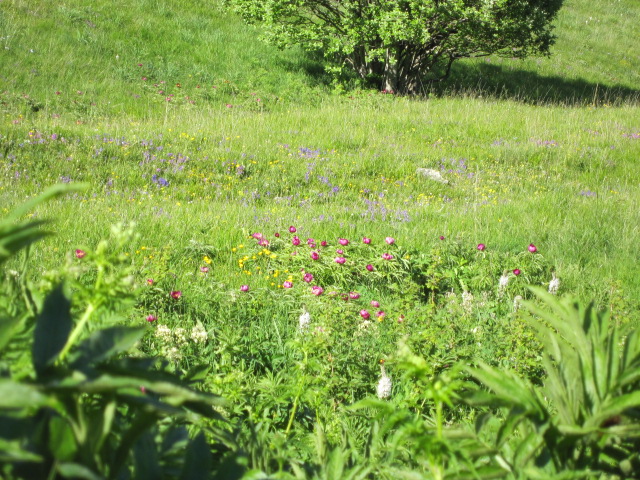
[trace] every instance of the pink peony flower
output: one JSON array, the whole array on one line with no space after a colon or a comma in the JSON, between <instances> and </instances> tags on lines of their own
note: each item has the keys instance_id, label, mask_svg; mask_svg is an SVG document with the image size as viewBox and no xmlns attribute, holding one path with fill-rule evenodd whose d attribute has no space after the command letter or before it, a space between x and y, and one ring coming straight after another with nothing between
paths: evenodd
<instances>
[{"instance_id":1,"label":"pink peony flower","mask_svg":"<svg viewBox=\"0 0 640 480\"><path fill-rule=\"evenodd\" d=\"M344 254L344 251L340 249L337 249L336 252L337 254L342 255Z\"/></svg>"},{"instance_id":2,"label":"pink peony flower","mask_svg":"<svg viewBox=\"0 0 640 480\"><path fill-rule=\"evenodd\" d=\"M146 280L146 283L149 285L153 285L154 281L152 278L150 278Z\"/></svg>"},{"instance_id":3,"label":"pink peony flower","mask_svg":"<svg viewBox=\"0 0 640 480\"><path fill-rule=\"evenodd\" d=\"M371 271L375 270L374 269L373 265L369 264L367 266L366 264L366 269L371 272Z\"/></svg>"},{"instance_id":4,"label":"pink peony flower","mask_svg":"<svg viewBox=\"0 0 640 480\"><path fill-rule=\"evenodd\" d=\"M477 249L480 251L484 251L486 248L485 244L481 243L477 245Z\"/></svg>"},{"instance_id":5,"label":"pink peony flower","mask_svg":"<svg viewBox=\"0 0 640 480\"><path fill-rule=\"evenodd\" d=\"M360 315L363 319L367 320L369 319L371 315L370 314L367 310L363 309L359 312L360 314Z\"/></svg>"},{"instance_id":6,"label":"pink peony flower","mask_svg":"<svg viewBox=\"0 0 640 480\"><path fill-rule=\"evenodd\" d=\"M385 240L386 243L390 245L394 244L395 243L395 239L392 237L386 237Z\"/></svg>"},{"instance_id":7,"label":"pink peony flower","mask_svg":"<svg viewBox=\"0 0 640 480\"><path fill-rule=\"evenodd\" d=\"M521 270L517 268L513 270L513 274L516 276L517 276L521 274Z\"/></svg>"},{"instance_id":8,"label":"pink peony flower","mask_svg":"<svg viewBox=\"0 0 640 480\"><path fill-rule=\"evenodd\" d=\"M344 264L346 261L347 260L343 257L337 257L333 260L337 263L340 264Z\"/></svg>"},{"instance_id":9,"label":"pink peony flower","mask_svg":"<svg viewBox=\"0 0 640 480\"><path fill-rule=\"evenodd\" d=\"M182 294L182 292L180 291L171 291L170 295L173 299L177 300L177 299L181 298Z\"/></svg>"},{"instance_id":10,"label":"pink peony flower","mask_svg":"<svg viewBox=\"0 0 640 480\"><path fill-rule=\"evenodd\" d=\"M323 247L327 247L328 245L327 241L322 240L320 245Z\"/></svg>"},{"instance_id":11,"label":"pink peony flower","mask_svg":"<svg viewBox=\"0 0 640 480\"><path fill-rule=\"evenodd\" d=\"M291 288L293 287L293 283L290 281L285 281L283 284L283 288Z\"/></svg>"},{"instance_id":12,"label":"pink peony flower","mask_svg":"<svg viewBox=\"0 0 640 480\"><path fill-rule=\"evenodd\" d=\"M311 245L315 244L315 240L312 238L308 238L307 240L307 244L311 246Z\"/></svg>"},{"instance_id":13,"label":"pink peony flower","mask_svg":"<svg viewBox=\"0 0 640 480\"><path fill-rule=\"evenodd\" d=\"M376 316L380 318L385 316L385 312L383 311L378 311L377 313L376 311Z\"/></svg>"},{"instance_id":14,"label":"pink peony flower","mask_svg":"<svg viewBox=\"0 0 640 480\"><path fill-rule=\"evenodd\" d=\"M249 291L249 286L247 285L241 285L240 290L240 291L245 292Z\"/></svg>"},{"instance_id":15,"label":"pink peony flower","mask_svg":"<svg viewBox=\"0 0 640 480\"><path fill-rule=\"evenodd\" d=\"M209 267L205 266L201 266L203 267L200 267L200 271L205 274L209 272Z\"/></svg>"},{"instance_id":16,"label":"pink peony flower","mask_svg":"<svg viewBox=\"0 0 640 480\"><path fill-rule=\"evenodd\" d=\"M292 240L292 244L295 246L296 246L300 244L300 240L299 237L295 236L294 236Z\"/></svg>"},{"instance_id":17,"label":"pink peony flower","mask_svg":"<svg viewBox=\"0 0 640 480\"><path fill-rule=\"evenodd\" d=\"M371 243L371 239L367 237L363 237L362 242L365 244L369 244Z\"/></svg>"},{"instance_id":18,"label":"pink peony flower","mask_svg":"<svg viewBox=\"0 0 640 480\"><path fill-rule=\"evenodd\" d=\"M350 292L349 294L349 298L353 300L356 300L360 298L360 294L356 292Z\"/></svg>"},{"instance_id":19,"label":"pink peony flower","mask_svg":"<svg viewBox=\"0 0 640 480\"><path fill-rule=\"evenodd\" d=\"M374 300L369 303L375 308L379 308L380 305L378 301Z\"/></svg>"},{"instance_id":20,"label":"pink peony flower","mask_svg":"<svg viewBox=\"0 0 640 480\"><path fill-rule=\"evenodd\" d=\"M530 244L528 247L528 251L532 253L536 253L537 252L537 248L534 244Z\"/></svg>"},{"instance_id":21,"label":"pink peony flower","mask_svg":"<svg viewBox=\"0 0 640 480\"><path fill-rule=\"evenodd\" d=\"M342 238L339 239L339 244L343 246L347 246L349 243L350 242L346 239Z\"/></svg>"},{"instance_id":22,"label":"pink peony flower","mask_svg":"<svg viewBox=\"0 0 640 480\"><path fill-rule=\"evenodd\" d=\"M318 260L320 256L318 252L314 251L310 255L313 260Z\"/></svg>"},{"instance_id":23,"label":"pink peony flower","mask_svg":"<svg viewBox=\"0 0 640 480\"><path fill-rule=\"evenodd\" d=\"M147 322L151 323L157 320L157 317L155 315L151 314L147 316L146 319Z\"/></svg>"},{"instance_id":24,"label":"pink peony flower","mask_svg":"<svg viewBox=\"0 0 640 480\"><path fill-rule=\"evenodd\" d=\"M324 291L322 287L320 286L313 286L311 290L312 294L317 296L321 295Z\"/></svg>"},{"instance_id":25,"label":"pink peony flower","mask_svg":"<svg viewBox=\"0 0 640 480\"><path fill-rule=\"evenodd\" d=\"M442 236L442 235L438 238L441 240L445 240L445 236Z\"/></svg>"},{"instance_id":26,"label":"pink peony flower","mask_svg":"<svg viewBox=\"0 0 640 480\"><path fill-rule=\"evenodd\" d=\"M86 256L86 252L80 249L76 249L75 252L75 254L76 258L81 259L85 257Z\"/></svg>"},{"instance_id":27,"label":"pink peony flower","mask_svg":"<svg viewBox=\"0 0 640 480\"><path fill-rule=\"evenodd\" d=\"M294 226L290 226L289 228L289 232L291 233L295 233L297 230Z\"/></svg>"},{"instance_id":28,"label":"pink peony flower","mask_svg":"<svg viewBox=\"0 0 640 480\"><path fill-rule=\"evenodd\" d=\"M274 235L277 239L278 238L280 237L280 234L277 232L275 232Z\"/></svg>"},{"instance_id":29,"label":"pink peony flower","mask_svg":"<svg viewBox=\"0 0 640 480\"><path fill-rule=\"evenodd\" d=\"M392 255L388 253L385 253L381 255L384 260L390 260L394 258L393 255Z\"/></svg>"},{"instance_id":30,"label":"pink peony flower","mask_svg":"<svg viewBox=\"0 0 640 480\"><path fill-rule=\"evenodd\" d=\"M264 235L261 233L255 233L251 236L255 239L260 240L264 238Z\"/></svg>"},{"instance_id":31,"label":"pink peony flower","mask_svg":"<svg viewBox=\"0 0 640 480\"><path fill-rule=\"evenodd\" d=\"M303 277L303 281L307 282L308 283L312 281L314 277L311 273L306 273Z\"/></svg>"},{"instance_id":32,"label":"pink peony flower","mask_svg":"<svg viewBox=\"0 0 640 480\"><path fill-rule=\"evenodd\" d=\"M267 247L269 245L269 241L268 240L263 238L258 242L259 246Z\"/></svg>"}]
</instances>

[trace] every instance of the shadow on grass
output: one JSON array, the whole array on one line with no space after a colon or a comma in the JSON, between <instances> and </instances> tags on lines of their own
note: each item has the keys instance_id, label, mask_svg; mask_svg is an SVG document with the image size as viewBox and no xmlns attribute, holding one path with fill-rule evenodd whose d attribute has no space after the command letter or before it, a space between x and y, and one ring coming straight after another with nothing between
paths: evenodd
<instances>
[{"instance_id":1,"label":"shadow on grass","mask_svg":"<svg viewBox=\"0 0 640 480\"><path fill-rule=\"evenodd\" d=\"M622 85L601 85L580 79L569 79L557 76L543 76L531 71L521 70L486 63L471 65L461 63L454 66L449 79L431 87L430 94L438 96L463 95L480 96L512 100L534 104L554 104L575 106L582 105L595 105L640 104L640 89L635 89Z\"/></svg>"}]
</instances>

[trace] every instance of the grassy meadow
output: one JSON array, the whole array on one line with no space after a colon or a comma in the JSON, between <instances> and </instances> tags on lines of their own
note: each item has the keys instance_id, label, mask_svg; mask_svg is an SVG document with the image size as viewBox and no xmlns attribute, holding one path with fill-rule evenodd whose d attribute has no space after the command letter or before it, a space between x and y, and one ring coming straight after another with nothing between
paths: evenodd
<instances>
[{"instance_id":1,"label":"grassy meadow","mask_svg":"<svg viewBox=\"0 0 640 480\"><path fill-rule=\"evenodd\" d=\"M1 316L35 314L58 283L65 282L73 317L92 318L80 335L118 325L144 328L133 355L167 357L166 370L179 375L206 364L197 390L221 396L227 403L216 408L225 420L188 419L206 433L213 459L212 478L540 478L572 469L579 478L612 478L578 463L533 463L518 442L526 436L525 427L492 444L499 427L490 422L476 439L483 453L473 454L458 432L479 431L481 408L460 400L483 379L467 369L485 364L538 389L550 371L545 348L523 304L545 310L530 286L604 310L623 335L638 327L640 302L637 247L640 236L640 44L634 33L640 14L638 2L567 0L558 20L553 56L522 61L494 58L459 62L449 80L420 98L400 98L349 83L333 84L316 58L300 50L279 51L258 41L259 33L213 3L142 0L134 2L36 2L5 0L0 5L0 205L3 217L53 184L83 187L35 207L22 221L51 220L44 228L54 233L3 265L6 286L20 281L34 299L6 298ZM15 341L3 357L0 344L2 374L30 381L29 347ZM48 478L76 478L53 462ZM510 417L495 404L488 408L498 421ZM92 468L104 478L117 478L98 462ZM21 478L19 471L4 466L0 477ZM154 435L160 439L171 425L160 422ZM391 379L391 392L380 392L383 378ZM131 478L144 478L139 462ZM161 478L180 477L169 468ZM562 410L551 401L548 412ZM628 460L637 466L637 450Z\"/></svg>"}]
</instances>

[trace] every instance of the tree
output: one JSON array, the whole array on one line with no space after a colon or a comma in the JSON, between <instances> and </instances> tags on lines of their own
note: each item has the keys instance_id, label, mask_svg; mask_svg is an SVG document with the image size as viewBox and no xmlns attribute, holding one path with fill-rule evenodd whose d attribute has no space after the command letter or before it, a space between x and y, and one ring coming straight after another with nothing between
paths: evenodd
<instances>
[{"instance_id":1,"label":"tree","mask_svg":"<svg viewBox=\"0 0 640 480\"><path fill-rule=\"evenodd\" d=\"M264 39L281 47L298 44L309 50L323 52L329 71L338 74L349 68L362 79L375 83L384 90L410 94L418 93L427 82L439 81L447 77L454 61L463 58L497 55L519 58L535 55L547 55L554 40L552 22L561 6L562 0L224 0L248 22L264 26Z\"/></svg>"}]
</instances>

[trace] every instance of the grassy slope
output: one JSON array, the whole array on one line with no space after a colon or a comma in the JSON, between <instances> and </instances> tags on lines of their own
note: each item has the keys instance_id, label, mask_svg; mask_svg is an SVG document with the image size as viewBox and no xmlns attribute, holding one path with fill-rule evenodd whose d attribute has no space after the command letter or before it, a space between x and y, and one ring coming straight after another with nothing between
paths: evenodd
<instances>
[{"instance_id":1,"label":"grassy slope","mask_svg":"<svg viewBox=\"0 0 640 480\"><path fill-rule=\"evenodd\" d=\"M215 9L193 1L174 11L157 1L123 2L88 6L78 0L59 3L11 0L0 4L0 23L5 49L0 51L0 82L4 155L18 155L17 165L3 164L2 204L9 205L63 177L91 181L94 196L81 203L60 205L63 243L88 245L118 219L135 219L141 224L142 243L184 245L194 236L227 249L242 239L242 230L280 228L294 222L308 222L308 227L337 236L346 223L354 234L368 227L357 215L368 211L360 190L386 194L388 210L410 212L409 224L390 217L370 228L401 235L404 243L419 248L428 246L440 232L465 238L470 244L490 238L500 250L543 241L571 290L604 298L611 285L621 281L631 298L640 290L631 263L638 237L638 142L625 136L639 132L638 109L631 104L640 86L638 49L629 44L640 8L637 2L621 1L609 6L571 0L558 21L558 43L550 60L462 62L451 85L465 76L472 85L502 90L495 82L503 79L511 97L539 102L552 98L590 103L596 85L629 104L611 108L532 107L513 100L441 99L424 102L397 100L369 94L332 98L318 78L307 74L318 66L297 51L281 52L255 41L256 32ZM280 195L314 196L323 193L321 184L299 191L309 162L295 159L298 146L339 152L326 163L334 184L341 186L341 196L305 207L246 201L247 193L267 193L267 183L276 184ZM171 190L156 193L148 171L132 166L128 155L141 156L140 140L152 140L192 157L187 176L173 175ZM459 180L451 188L427 184L415 177L416 166L436 166L449 159L465 159L475 181ZM32 129L78 140L57 150L19 150ZM254 155L262 165L245 179L226 175L221 165L230 160L244 162L245 155ZM103 133L109 138L124 137L138 148L97 155ZM214 172L222 187L208 194L194 178ZM153 213L162 208L180 221L159 225ZM109 179L116 179L121 197L104 196ZM334 211L336 222L317 225L313 218ZM269 170L268 161L286 162L285 170ZM209 236L193 233L218 228L224 234ZM586 190L598 192L596 199L579 195ZM281 150L284 143L293 147L293 157ZM21 168L26 173L19 182L14 177ZM466 90L476 97L484 91Z\"/></svg>"}]
</instances>

